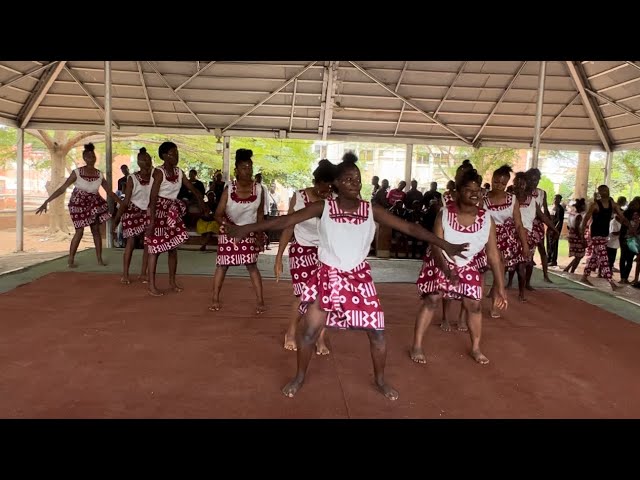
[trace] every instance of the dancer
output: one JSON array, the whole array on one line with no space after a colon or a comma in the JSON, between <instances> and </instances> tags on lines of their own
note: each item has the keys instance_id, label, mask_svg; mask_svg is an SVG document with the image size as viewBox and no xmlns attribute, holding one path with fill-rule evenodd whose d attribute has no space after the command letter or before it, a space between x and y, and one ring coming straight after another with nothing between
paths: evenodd
<instances>
[{"instance_id":1,"label":"dancer","mask_svg":"<svg viewBox=\"0 0 640 480\"><path fill-rule=\"evenodd\" d=\"M601 274L610 284L613 291L619 288L612 279L612 274L609 264L606 246L608 241L610 224L611 219L614 214L618 215L621 223L627 226L631 235L635 235L635 230L618 205L611 199L608 186L604 185L600 185L597 190L599 198L590 207L582 222L581 228L584 230L587 226L590 219L592 220L590 228L592 247L592 251L580 281L588 285L593 286L588 278L592 270L600 269Z\"/></svg>"},{"instance_id":2,"label":"dancer","mask_svg":"<svg viewBox=\"0 0 640 480\"><path fill-rule=\"evenodd\" d=\"M176 292L180 292L184 289L176 282L176 275L178 260L177 247L187 241L189 237L182 219L186 212L186 204L177 198L181 187L185 187L195 195L202 211L207 211L201 194L187 178L182 170L177 167L179 160L179 151L175 143L167 141L161 144L158 151L160 159L164 162L161 166L154 169L152 174L153 182L150 193L148 213L148 224L145 237L145 244L148 249L149 292L153 296L160 296L164 294L156 287L156 270L158 255L168 251L169 282L171 289Z\"/></svg>"},{"instance_id":3,"label":"dancer","mask_svg":"<svg viewBox=\"0 0 640 480\"><path fill-rule=\"evenodd\" d=\"M534 230L534 220L537 218L546 225L554 235L559 236L560 232L558 232L555 226L549 217L543 213L539 203L534 198L531 194L530 185L527 174L523 172L519 172L515 175L514 182L514 192L519 204L520 212L522 223L527 232L527 242L529 249L529 254L525 268L527 281L524 286L528 290L533 291L534 289L530 284L533 268L533 257L535 253L535 249L539 242L539 230ZM514 272L510 271L507 288L511 288Z\"/></svg>"},{"instance_id":4,"label":"dancer","mask_svg":"<svg viewBox=\"0 0 640 480\"><path fill-rule=\"evenodd\" d=\"M319 242L318 231L319 218L312 218L306 221L285 229L280 236L279 248L274 265L274 273L278 282L283 269L282 257L287 245L291 242L289 246L289 263L294 295L298 300L293 303L293 308L289 325L285 335L284 348L288 350L297 350L296 338L296 328L302 316L299 310L299 300L307 279L314 275L318 265L317 251ZM290 200L289 215L304 208L314 202L326 199L331 193L332 183L334 179L335 166L328 159L322 159L313 173L313 186L302 190L296 191ZM325 330L323 327L316 344L316 354L325 355L330 353L325 341Z\"/></svg>"},{"instance_id":5,"label":"dancer","mask_svg":"<svg viewBox=\"0 0 640 480\"><path fill-rule=\"evenodd\" d=\"M585 255L586 246L587 242L582 227L582 220L586 212L586 202L584 198L580 198L575 201L574 207L574 211L569 213L567 223L568 231L569 257L574 257L572 261L567 265L563 272L575 273L577 267L582 259Z\"/></svg>"},{"instance_id":6,"label":"dancer","mask_svg":"<svg viewBox=\"0 0 640 480\"><path fill-rule=\"evenodd\" d=\"M548 207L547 197L546 192L538 187L541 177L541 173L539 169L535 168L531 168L526 173L529 192L541 209L544 214L549 218L551 217ZM548 283L553 283L548 275L548 258L544 243L545 233L543 222L536 217L533 224L533 239L537 240L537 248L540 255L544 281ZM531 276L529 273L526 283L526 288L530 287Z\"/></svg>"},{"instance_id":7,"label":"dancer","mask_svg":"<svg viewBox=\"0 0 640 480\"><path fill-rule=\"evenodd\" d=\"M93 237L98 265L105 266L102 256L102 241L100 229L100 225L111 218L107 202L97 193L101 186L109 197L111 197L119 206L122 202L113 192L100 170L95 168L96 159L95 146L91 143L84 145L83 158L85 166L74 169L62 186L53 192L36 212L37 215L47 211L48 204L57 197L64 194L70 185L75 184L68 206L70 215L75 229L75 233L71 241L68 262L68 268L76 268L75 256L84 232L84 228L89 226Z\"/></svg>"},{"instance_id":8,"label":"dancer","mask_svg":"<svg viewBox=\"0 0 640 480\"><path fill-rule=\"evenodd\" d=\"M132 175L128 175L125 184L125 197L117 213L113 223L113 232L116 233L118 225L122 219L122 235L126 242L125 250L123 258L123 275L120 283L130 284L129 271L132 255L137 237L143 236L146 229L147 212L151 190L151 177L152 159L145 147L141 147L137 156L138 171ZM143 251L141 273L139 279L144 283L148 282L147 270L148 256L148 250L145 243Z\"/></svg>"},{"instance_id":9,"label":"dancer","mask_svg":"<svg viewBox=\"0 0 640 480\"><path fill-rule=\"evenodd\" d=\"M335 168L335 179L332 185L337 192L337 197L314 203L292 214L242 226L228 225L228 233L235 238L244 238L251 232L287 228L313 218L320 218L318 230L319 236L318 257L320 265L315 274L306 282L301 297L301 311L304 316L296 335L297 345L297 374L282 390L286 396L293 397L303 384L312 352L312 348L323 327L352 328L365 330L368 334L376 386L379 391L392 401L398 398L398 392L385 382L386 343L384 335L384 314L371 275L371 268L366 260L375 232L375 222L439 246L452 256L461 254L467 245L452 245L419 226L396 217L378 205L372 205L359 197L362 185L360 171L356 165L357 157L349 151Z\"/></svg>"},{"instance_id":10,"label":"dancer","mask_svg":"<svg viewBox=\"0 0 640 480\"><path fill-rule=\"evenodd\" d=\"M235 180L225 187L218 204L215 214L215 220L221 225L243 225L264 221L264 203L265 195L261 184L253 180L253 152L248 149L237 149L235 156ZM257 297L256 313L261 315L266 309L263 296L262 278L257 265L259 252L264 250L265 235L252 235L241 242L234 242L221 227L218 237L218 249L213 284L212 303L208 310L217 311L221 308L220 294L228 268L232 266L246 266Z\"/></svg>"},{"instance_id":11,"label":"dancer","mask_svg":"<svg viewBox=\"0 0 640 480\"><path fill-rule=\"evenodd\" d=\"M504 165L493 172L491 188L484 200L484 208L489 214L495 223L497 246L506 272L518 271L519 300L525 302L526 263L529 256L529 249L527 241L527 232L522 223L519 202L513 194L505 192L513 170L510 166ZM498 310L492 309L491 315L494 319L499 317Z\"/></svg>"},{"instance_id":12,"label":"dancer","mask_svg":"<svg viewBox=\"0 0 640 480\"><path fill-rule=\"evenodd\" d=\"M507 298L504 289L504 271L496 241L495 227L493 221L484 209L477 207L480 196L480 184L476 170L472 169L464 172L456 182L456 200L448 204L439 213L434 226L434 234L448 242L465 242L470 245L465 258L450 258L443 256L438 244L432 244L425 257L422 269L417 282L419 294L422 298L422 304L416 319L412 347L409 355L415 363L426 363L426 359L422 346L423 337L433 317L441 297L460 300L467 317L471 342L471 355L479 364L486 364L490 362L480 349L482 322L481 304L484 266L489 265L493 273L494 283L492 291L494 309L503 309L507 307Z\"/></svg>"}]
</instances>

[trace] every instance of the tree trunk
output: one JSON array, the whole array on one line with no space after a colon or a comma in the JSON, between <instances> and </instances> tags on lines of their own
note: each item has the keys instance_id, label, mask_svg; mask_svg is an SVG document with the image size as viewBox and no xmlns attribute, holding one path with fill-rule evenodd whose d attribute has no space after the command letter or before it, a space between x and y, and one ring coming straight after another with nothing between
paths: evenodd
<instances>
[{"instance_id":1,"label":"tree trunk","mask_svg":"<svg viewBox=\"0 0 640 480\"><path fill-rule=\"evenodd\" d=\"M65 175L66 165L66 156L68 152L61 148L66 138L65 132L56 130L54 140L54 148L51 152L51 179L47 189L49 195L64 183L66 179ZM49 234L53 234L59 232L69 233L68 222L68 216L65 210L65 194L63 194L51 202L49 212Z\"/></svg>"},{"instance_id":2,"label":"tree trunk","mask_svg":"<svg viewBox=\"0 0 640 480\"><path fill-rule=\"evenodd\" d=\"M48 212L49 216L49 233L52 234L61 231L68 234L67 221L67 217L64 206L65 200L64 194L52 201ZM47 189L49 195L65 182L65 155L61 151L56 149L52 154L51 158L52 162L51 175L51 179Z\"/></svg>"}]
</instances>

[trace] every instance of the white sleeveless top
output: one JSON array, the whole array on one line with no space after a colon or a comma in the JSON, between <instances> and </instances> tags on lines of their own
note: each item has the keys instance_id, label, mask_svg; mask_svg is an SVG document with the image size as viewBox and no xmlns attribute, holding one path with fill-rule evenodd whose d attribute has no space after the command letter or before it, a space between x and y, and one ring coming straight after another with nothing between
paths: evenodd
<instances>
[{"instance_id":1,"label":"white sleeveless top","mask_svg":"<svg viewBox=\"0 0 640 480\"><path fill-rule=\"evenodd\" d=\"M485 249L491 230L491 216L483 209L479 208L475 221L472 225L465 227L458 222L456 209L447 208L446 204L442 211L442 223L444 238L448 243L457 244L469 243L468 250L463 253L468 258L462 258L458 256L451 258L443 251L443 255L448 258L459 267L463 267L473 260L476 254Z\"/></svg>"},{"instance_id":2,"label":"white sleeveless top","mask_svg":"<svg viewBox=\"0 0 640 480\"><path fill-rule=\"evenodd\" d=\"M80 190L93 194L97 194L100 187L102 183L103 177L102 173L98 170L98 177L94 180L87 180L81 176L79 168L73 170L76 176L74 187Z\"/></svg>"},{"instance_id":3,"label":"white sleeveless top","mask_svg":"<svg viewBox=\"0 0 640 480\"><path fill-rule=\"evenodd\" d=\"M490 215L496 225L502 225L509 219L513 219L514 205L515 205L514 198L515 198L513 194L506 192L506 198L503 204L495 204L491 203L491 199L487 196L484 197L483 207Z\"/></svg>"},{"instance_id":4,"label":"white sleeveless top","mask_svg":"<svg viewBox=\"0 0 640 480\"><path fill-rule=\"evenodd\" d=\"M543 210L543 202L545 195L545 191L539 188L536 188L535 193L534 191L532 195L535 200L535 201Z\"/></svg>"},{"instance_id":5,"label":"white sleeveless top","mask_svg":"<svg viewBox=\"0 0 640 480\"><path fill-rule=\"evenodd\" d=\"M319 218L314 217L294 226L294 236L297 242L301 245L309 247L317 247L319 244L319 238L318 231L320 220ZM294 193L296 201L294 207L294 211L298 211L306 207L305 198L309 199L303 189Z\"/></svg>"},{"instance_id":6,"label":"white sleeveless top","mask_svg":"<svg viewBox=\"0 0 640 480\"><path fill-rule=\"evenodd\" d=\"M235 191L236 186L236 182L232 181L227 185L228 197L225 212L225 214L233 224L241 226L258 222L257 221L257 216L261 201L264 194L262 185L254 181L253 194L256 198L250 202L240 202L233 200L232 195ZM259 212L264 215L263 211Z\"/></svg>"},{"instance_id":7,"label":"white sleeveless top","mask_svg":"<svg viewBox=\"0 0 640 480\"><path fill-rule=\"evenodd\" d=\"M330 217L331 209L339 213L337 201L333 199L325 199L323 213L319 223L318 233L319 237L318 258L320 262L343 271L350 271L362 263L368 256L375 233L375 224L373 220L373 209L369 202L361 201L359 209L356 213L360 213L363 217L366 211L368 214L365 221L358 225L347 221L342 223Z\"/></svg>"},{"instance_id":8,"label":"white sleeveless top","mask_svg":"<svg viewBox=\"0 0 640 480\"><path fill-rule=\"evenodd\" d=\"M157 167L156 170L160 170L162 172L163 178L158 194L159 197L175 200L176 200L182 184L183 173L181 169L178 169L178 176L176 181L168 181L165 170L161 167Z\"/></svg>"},{"instance_id":9,"label":"white sleeveless top","mask_svg":"<svg viewBox=\"0 0 640 480\"><path fill-rule=\"evenodd\" d=\"M133 183L133 188L131 198L131 202L137 207L142 210L146 210L148 208L150 195L152 184L151 178L147 185L142 185L138 176L139 171L130 176Z\"/></svg>"},{"instance_id":10,"label":"white sleeveless top","mask_svg":"<svg viewBox=\"0 0 640 480\"><path fill-rule=\"evenodd\" d=\"M536 217L537 211L536 206L537 202L533 197L529 196L525 202L519 204L520 206L521 219L524 227L530 232L532 231L533 227L533 223Z\"/></svg>"}]
</instances>

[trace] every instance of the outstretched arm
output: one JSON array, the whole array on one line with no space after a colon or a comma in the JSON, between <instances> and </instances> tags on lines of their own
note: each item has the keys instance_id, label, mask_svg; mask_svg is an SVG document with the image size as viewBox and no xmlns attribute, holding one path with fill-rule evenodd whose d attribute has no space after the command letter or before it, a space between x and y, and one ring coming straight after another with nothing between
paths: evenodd
<instances>
[{"instance_id":1,"label":"outstretched arm","mask_svg":"<svg viewBox=\"0 0 640 480\"><path fill-rule=\"evenodd\" d=\"M232 225L224 225L225 231L229 236L242 239L252 232L261 232L271 230L281 230L295 225L309 219L316 217L321 217L324 209L325 202L321 200L314 203L292 214L277 217L273 217L263 221L242 226Z\"/></svg>"},{"instance_id":2,"label":"outstretched arm","mask_svg":"<svg viewBox=\"0 0 640 480\"><path fill-rule=\"evenodd\" d=\"M557 229L552 220L547 215L543 213L539 205L537 203L536 206L536 214L537 218L541 220L544 224L546 224L548 228L554 232L559 237L560 233Z\"/></svg>"},{"instance_id":3,"label":"outstretched arm","mask_svg":"<svg viewBox=\"0 0 640 480\"><path fill-rule=\"evenodd\" d=\"M215 221L220 225L223 225L224 219L228 198L228 186L225 186L222 193L217 206L214 216Z\"/></svg>"},{"instance_id":4,"label":"outstretched arm","mask_svg":"<svg viewBox=\"0 0 640 480\"><path fill-rule=\"evenodd\" d=\"M390 213L378 205L373 205L374 220L379 223L418 239L426 241L433 245L440 247L452 258L457 255L466 258L462 254L467 248L468 244L454 245L435 235L419 225L411 222L406 221Z\"/></svg>"},{"instance_id":5,"label":"outstretched arm","mask_svg":"<svg viewBox=\"0 0 640 480\"><path fill-rule=\"evenodd\" d=\"M69 186L73 184L76 180L76 174L74 170L72 172L62 185L52 193L36 212L36 215L47 211L47 207L50 202L65 192Z\"/></svg>"},{"instance_id":6,"label":"outstretched arm","mask_svg":"<svg viewBox=\"0 0 640 480\"><path fill-rule=\"evenodd\" d=\"M593 203L592 203L582 221L582 222L580 230L584 232L587 226L589 221L591 218L597 207L597 203L595 202Z\"/></svg>"},{"instance_id":7,"label":"outstretched arm","mask_svg":"<svg viewBox=\"0 0 640 480\"><path fill-rule=\"evenodd\" d=\"M495 224L491 218L491 229L486 247L487 260L493 274L493 281L494 285L493 292L493 298L495 307L502 309L507 308L507 297L504 288L504 266L501 259L500 253L497 246Z\"/></svg>"},{"instance_id":8,"label":"outstretched arm","mask_svg":"<svg viewBox=\"0 0 640 480\"><path fill-rule=\"evenodd\" d=\"M122 201L118 196L114 193L104 177L103 176L101 183L102 188L104 189L107 195L107 196L112 198L116 204L121 205Z\"/></svg>"},{"instance_id":9,"label":"outstretched arm","mask_svg":"<svg viewBox=\"0 0 640 480\"><path fill-rule=\"evenodd\" d=\"M282 260L284 252L292 237L294 232L294 227L287 227L282 231L280 238L278 250L274 264L274 272L277 281L278 281L283 269ZM296 201L296 193L291 197L288 213L289 216L295 212L294 208Z\"/></svg>"},{"instance_id":10,"label":"outstretched arm","mask_svg":"<svg viewBox=\"0 0 640 480\"><path fill-rule=\"evenodd\" d=\"M130 175L126 180L125 195L125 199L121 202L114 220L112 228L114 232L115 232L121 218L123 214L126 210L130 202L130 199L133 192L133 181Z\"/></svg>"}]
</instances>

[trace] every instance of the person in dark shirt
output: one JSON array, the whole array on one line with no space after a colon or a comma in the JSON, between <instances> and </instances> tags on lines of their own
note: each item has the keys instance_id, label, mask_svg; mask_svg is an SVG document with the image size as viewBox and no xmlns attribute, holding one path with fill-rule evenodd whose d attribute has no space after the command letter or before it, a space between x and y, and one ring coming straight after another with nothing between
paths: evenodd
<instances>
[{"instance_id":1,"label":"person in dark shirt","mask_svg":"<svg viewBox=\"0 0 640 480\"><path fill-rule=\"evenodd\" d=\"M548 266L557 266L559 238L552 234L552 232L548 229L546 233L547 241L548 259ZM554 196L554 212L551 219L559 233L561 232L563 227L565 210L561 203L563 197L559 194Z\"/></svg>"}]
</instances>

